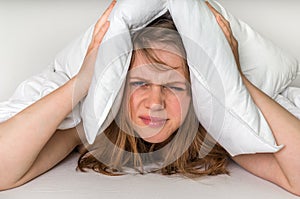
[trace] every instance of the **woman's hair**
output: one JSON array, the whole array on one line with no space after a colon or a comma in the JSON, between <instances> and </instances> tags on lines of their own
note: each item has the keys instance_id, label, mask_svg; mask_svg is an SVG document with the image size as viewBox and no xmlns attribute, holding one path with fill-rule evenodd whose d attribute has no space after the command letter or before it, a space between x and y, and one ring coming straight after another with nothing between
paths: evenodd
<instances>
[{"instance_id":1,"label":"woman's hair","mask_svg":"<svg viewBox=\"0 0 300 199\"><path fill-rule=\"evenodd\" d=\"M185 175L191 176L214 175L228 173L226 169L228 161L228 154L205 130L198 121L191 100L188 112L186 117L179 129L175 132L166 140L160 143L149 143L138 136L131 126L128 120L128 101L123 100L120 109L116 118L104 132L97 136L94 144L87 146L87 150L81 155L78 161L78 169L82 171L89 169L108 175L120 175L126 173L126 169L130 168L140 173L153 172L157 172L166 175L178 173ZM131 63L133 62L138 52L148 59L157 63L165 64L158 58L153 50L153 44L164 44L159 46L171 47L184 58L182 58L186 75L189 79L189 72L186 60L184 47L170 14L168 12L152 22L145 28L133 33L132 37L134 48ZM153 169L147 169L149 165L152 165ZM165 68L160 69L165 71Z\"/></svg>"}]
</instances>

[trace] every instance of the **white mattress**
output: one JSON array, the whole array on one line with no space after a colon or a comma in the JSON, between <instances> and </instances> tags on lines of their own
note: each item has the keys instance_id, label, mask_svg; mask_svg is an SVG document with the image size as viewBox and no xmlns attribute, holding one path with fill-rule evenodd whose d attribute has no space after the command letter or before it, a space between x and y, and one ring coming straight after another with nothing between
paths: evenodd
<instances>
[{"instance_id":1,"label":"white mattress","mask_svg":"<svg viewBox=\"0 0 300 199\"><path fill-rule=\"evenodd\" d=\"M113 177L107 176L93 172L83 173L75 170L79 154L73 152L69 157L62 162L53 169L32 181L16 189L0 192L0 199L17 199L21 198L32 199L48 199L52 198L59 199L64 199L68 198L77 199L92 199L97 198L122 199L126 198L135 199L178 199L201 198L209 199L213 198L232 199L264 199L268 198L273 199L289 199L300 198L291 194L279 187L267 181L261 179L247 172L233 162L230 163L229 167L230 175L222 175L205 177L195 180L178 176L163 176L158 174L136 175L127 175L119 177Z\"/></svg>"}]
</instances>

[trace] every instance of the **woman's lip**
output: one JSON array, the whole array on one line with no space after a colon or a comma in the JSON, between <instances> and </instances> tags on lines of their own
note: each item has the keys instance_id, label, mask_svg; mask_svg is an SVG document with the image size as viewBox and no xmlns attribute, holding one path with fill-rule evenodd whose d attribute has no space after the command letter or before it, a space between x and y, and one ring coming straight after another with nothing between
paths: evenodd
<instances>
[{"instance_id":1,"label":"woman's lip","mask_svg":"<svg viewBox=\"0 0 300 199\"><path fill-rule=\"evenodd\" d=\"M142 120L144 124L150 127L156 128L164 126L164 125L168 119L157 117L143 116L138 117Z\"/></svg>"}]
</instances>

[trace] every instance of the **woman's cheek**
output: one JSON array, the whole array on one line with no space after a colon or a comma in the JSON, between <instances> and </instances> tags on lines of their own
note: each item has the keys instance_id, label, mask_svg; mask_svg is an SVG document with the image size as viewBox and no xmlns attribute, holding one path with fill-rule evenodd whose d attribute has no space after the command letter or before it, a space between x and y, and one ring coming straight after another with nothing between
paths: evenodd
<instances>
[{"instance_id":1,"label":"woman's cheek","mask_svg":"<svg viewBox=\"0 0 300 199\"><path fill-rule=\"evenodd\" d=\"M184 121L189 109L190 103L191 98L188 96L184 96L186 97L179 98L178 103L177 110L179 114L180 112L181 122L182 124L183 122Z\"/></svg>"},{"instance_id":2,"label":"woman's cheek","mask_svg":"<svg viewBox=\"0 0 300 199\"><path fill-rule=\"evenodd\" d=\"M142 112L142 102L145 95L143 92L138 89L136 89L132 91L129 96L129 104L128 111L129 109L131 119L134 120L136 119L138 112Z\"/></svg>"},{"instance_id":3,"label":"woman's cheek","mask_svg":"<svg viewBox=\"0 0 300 199\"><path fill-rule=\"evenodd\" d=\"M137 96L136 92L132 92L130 96L129 97L130 100L129 101L130 105L129 103L129 109L128 109L130 112L131 117L135 117L133 116L136 115L137 110L138 98L138 94Z\"/></svg>"}]
</instances>

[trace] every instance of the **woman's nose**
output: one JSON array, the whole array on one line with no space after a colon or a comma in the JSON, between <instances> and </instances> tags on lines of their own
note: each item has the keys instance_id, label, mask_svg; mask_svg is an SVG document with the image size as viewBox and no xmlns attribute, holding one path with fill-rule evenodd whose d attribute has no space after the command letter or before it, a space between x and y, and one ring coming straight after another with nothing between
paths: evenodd
<instances>
[{"instance_id":1,"label":"woman's nose","mask_svg":"<svg viewBox=\"0 0 300 199\"><path fill-rule=\"evenodd\" d=\"M161 85L156 85L152 84L151 87L148 92L149 92L148 96L147 97L146 103L146 107L152 110L161 110L165 108L165 97L163 91L163 89Z\"/></svg>"}]
</instances>

